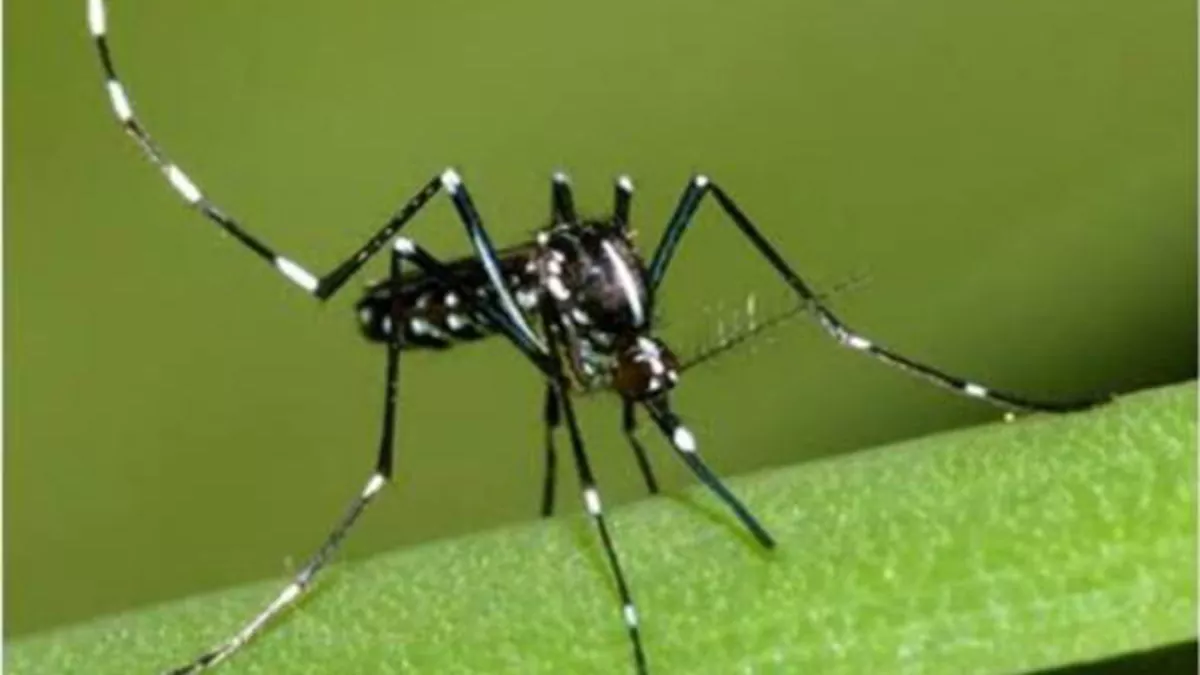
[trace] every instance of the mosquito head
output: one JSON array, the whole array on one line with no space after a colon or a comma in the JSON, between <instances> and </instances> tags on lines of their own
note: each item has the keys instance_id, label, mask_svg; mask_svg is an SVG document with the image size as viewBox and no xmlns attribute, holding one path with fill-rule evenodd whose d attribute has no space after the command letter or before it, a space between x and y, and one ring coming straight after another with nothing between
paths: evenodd
<instances>
[{"instance_id":1,"label":"mosquito head","mask_svg":"<svg viewBox=\"0 0 1200 675\"><path fill-rule=\"evenodd\" d=\"M643 400L661 395L671 390L678 381L678 362L675 356L664 343L656 338L639 335L620 348L617 354L613 385L622 397L631 400Z\"/></svg>"}]
</instances>

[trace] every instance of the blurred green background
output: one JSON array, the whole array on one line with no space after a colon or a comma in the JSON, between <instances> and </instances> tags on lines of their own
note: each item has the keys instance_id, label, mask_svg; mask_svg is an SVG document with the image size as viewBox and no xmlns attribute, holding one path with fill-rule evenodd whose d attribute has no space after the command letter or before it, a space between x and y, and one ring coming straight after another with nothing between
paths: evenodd
<instances>
[{"instance_id":1,"label":"blurred green background","mask_svg":"<svg viewBox=\"0 0 1200 675\"><path fill-rule=\"evenodd\" d=\"M547 215L549 172L568 169L586 211L607 210L612 176L628 170L638 182L634 220L650 250L691 171L703 170L723 183L801 271L825 288L865 270L871 283L836 300L845 318L869 337L991 385L1049 397L1116 392L1193 377L1196 373L1195 4L1076 0L987 3L817 0L744 4L713 2L318 3L162 2L123 0L109 10L116 61L142 120L209 196L286 254L322 272L357 245L426 179L450 163L460 167L498 243L519 242ZM358 339L350 310L355 288L322 308L185 208L112 119L84 19L84 2L7 2L5 20L5 634L9 637L252 579L282 575L307 556L369 472L378 432L383 354ZM540 488L540 381L505 343L491 343L405 360L397 487L368 516L347 545L350 557L535 516ZM998 418L995 410L948 395L834 346L803 321L686 377L676 399L713 465L729 475ZM787 301L783 288L707 207L665 284L664 333L682 351L713 337L718 320L754 290L776 309ZM618 431L618 406L597 398L581 407L598 474L609 502L641 497L640 478ZM447 257L466 250L451 209L439 202L412 232ZM655 439L655 463L671 489L691 482ZM577 511L573 477L564 465L560 505Z\"/></svg>"}]
</instances>

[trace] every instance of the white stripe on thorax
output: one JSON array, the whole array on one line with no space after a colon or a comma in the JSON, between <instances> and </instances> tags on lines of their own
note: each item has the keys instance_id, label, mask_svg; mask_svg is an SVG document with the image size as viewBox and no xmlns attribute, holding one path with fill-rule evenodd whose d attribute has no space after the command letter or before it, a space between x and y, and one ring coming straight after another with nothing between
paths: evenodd
<instances>
[{"instance_id":1,"label":"white stripe on thorax","mask_svg":"<svg viewBox=\"0 0 1200 675\"><path fill-rule=\"evenodd\" d=\"M604 240L601 244L614 269L618 282L624 291L633 317L634 326L641 326L644 321L644 312L639 292L639 287L633 273L610 241Z\"/></svg>"}]
</instances>

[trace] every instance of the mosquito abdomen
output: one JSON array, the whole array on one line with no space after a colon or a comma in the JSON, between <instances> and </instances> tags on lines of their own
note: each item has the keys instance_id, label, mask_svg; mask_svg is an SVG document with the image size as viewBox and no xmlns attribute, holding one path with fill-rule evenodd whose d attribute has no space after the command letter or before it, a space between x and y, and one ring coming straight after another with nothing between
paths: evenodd
<instances>
[{"instance_id":1,"label":"mosquito abdomen","mask_svg":"<svg viewBox=\"0 0 1200 675\"><path fill-rule=\"evenodd\" d=\"M449 288L438 280L421 273L405 276L398 288L387 280L371 284L357 305L358 321L361 333L372 342L386 342L392 338L393 331L400 330L401 345L405 348L446 349L458 343L480 340L495 333L494 327L488 319L473 308L474 301L494 302L487 277L475 259L465 259L450 265L460 280L458 289ZM526 303L535 302L526 296L536 293L536 287L524 273L524 262L511 254L501 260L516 295Z\"/></svg>"}]
</instances>

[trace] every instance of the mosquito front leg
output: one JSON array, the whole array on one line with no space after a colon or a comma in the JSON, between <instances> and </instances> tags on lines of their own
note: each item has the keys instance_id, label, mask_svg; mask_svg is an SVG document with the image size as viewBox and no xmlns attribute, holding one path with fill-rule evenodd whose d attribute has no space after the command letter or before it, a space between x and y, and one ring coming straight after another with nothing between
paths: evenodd
<instances>
[{"instance_id":1,"label":"mosquito front leg","mask_svg":"<svg viewBox=\"0 0 1200 675\"><path fill-rule=\"evenodd\" d=\"M568 429L575 466L581 489L584 506L599 536L616 585L621 606L621 615L631 642L636 673L640 675L647 675L649 671L641 636L638 612L618 555L614 541L605 518L599 489L593 473L570 397L568 385L559 365L560 372L550 383L557 398ZM552 358L558 364L559 347L551 326L554 325L547 310L543 307L543 320L547 328L547 340Z\"/></svg>"},{"instance_id":2,"label":"mosquito front leg","mask_svg":"<svg viewBox=\"0 0 1200 675\"><path fill-rule=\"evenodd\" d=\"M662 282L681 238L693 221L693 217L703 198L711 194L728 217L776 272L793 290L804 305L816 315L823 329L842 346L867 354L878 360L968 397L983 400L1002 407L1023 410L1050 412L1067 412L1085 409L1104 403L1107 399L1089 399L1061 402L1038 401L1014 394L994 389L930 366L885 347L853 330L838 317L791 267L729 196L706 176L698 175L689 182L655 252L649 268L649 285L653 294Z\"/></svg>"},{"instance_id":3,"label":"mosquito front leg","mask_svg":"<svg viewBox=\"0 0 1200 675\"><path fill-rule=\"evenodd\" d=\"M644 406L680 458L704 485L729 507L734 514L763 547L770 549L776 546L774 539L765 528L749 510L723 483L707 465L699 454L695 437L669 408L665 400L660 398L646 401Z\"/></svg>"}]
</instances>

